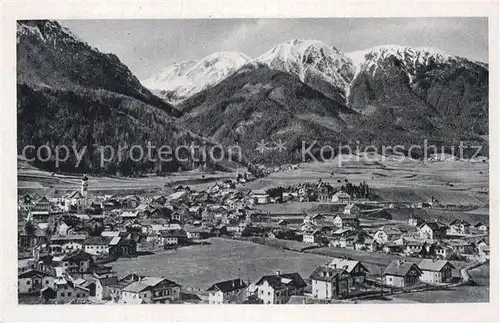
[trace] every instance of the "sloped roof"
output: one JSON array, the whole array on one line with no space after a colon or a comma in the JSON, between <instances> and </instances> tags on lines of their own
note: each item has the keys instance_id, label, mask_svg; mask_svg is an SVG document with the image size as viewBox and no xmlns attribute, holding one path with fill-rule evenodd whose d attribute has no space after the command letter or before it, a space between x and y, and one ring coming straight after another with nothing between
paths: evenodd
<instances>
[{"instance_id":1,"label":"sloped roof","mask_svg":"<svg viewBox=\"0 0 500 323\"><path fill-rule=\"evenodd\" d=\"M84 243L87 245L109 245L109 244L112 239L112 237L104 236L89 236L85 241Z\"/></svg>"},{"instance_id":2,"label":"sloped roof","mask_svg":"<svg viewBox=\"0 0 500 323\"><path fill-rule=\"evenodd\" d=\"M32 269L19 274L18 273L18 278L30 278L35 276L40 277L44 277L48 276L55 277L55 274L53 273L48 272L44 272L37 270Z\"/></svg>"},{"instance_id":3,"label":"sloped roof","mask_svg":"<svg viewBox=\"0 0 500 323\"><path fill-rule=\"evenodd\" d=\"M367 273L368 269L360 262L361 261L338 258L334 258L329 264L328 266L332 268L336 267L337 268L341 268L346 270L346 271L350 273L353 271L355 267L359 265L363 268L364 268Z\"/></svg>"},{"instance_id":4,"label":"sloped roof","mask_svg":"<svg viewBox=\"0 0 500 323\"><path fill-rule=\"evenodd\" d=\"M472 225L468 222L464 220L460 219L456 219L454 220L449 224L452 225L460 225L468 226Z\"/></svg>"},{"instance_id":5,"label":"sloped roof","mask_svg":"<svg viewBox=\"0 0 500 323\"><path fill-rule=\"evenodd\" d=\"M419 268L415 263L407 261L395 260L394 259L384 271L384 275L389 275L405 277L413 267L414 268L418 271L421 272Z\"/></svg>"},{"instance_id":6,"label":"sloped roof","mask_svg":"<svg viewBox=\"0 0 500 323\"><path fill-rule=\"evenodd\" d=\"M92 256L86 252L80 249L78 249L76 250L63 256L61 260L65 260L84 261L89 259L93 257Z\"/></svg>"},{"instance_id":7,"label":"sloped roof","mask_svg":"<svg viewBox=\"0 0 500 323\"><path fill-rule=\"evenodd\" d=\"M218 290L223 292L224 293L246 288L248 287L246 283L241 279L237 278L238 279L234 279L220 282L213 284L209 289L208 287L207 291L214 291Z\"/></svg>"},{"instance_id":8,"label":"sloped roof","mask_svg":"<svg viewBox=\"0 0 500 323\"><path fill-rule=\"evenodd\" d=\"M123 288L123 291L137 293L142 291L152 286L145 284L141 282L134 282L130 284Z\"/></svg>"},{"instance_id":9,"label":"sloped roof","mask_svg":"<svg viewBox=\"0 0 500 323\"><path fill-rule=\"evenodd\" d=\"M114 236L109 243L109 245L116 245L120 242L121 238L122 237L116 236Z\"/></svg>"},{"instance_id":10,"label":"sloped roof","mask_svg":"<svg viewBox=\"0 0 500 323\"><path fill-rule=\"evenodd\" d=\"M432 271L438 272L442 270L446 264L450 264L452 268L456 268L449 262L450 261L444 260L423 259L418 266L421 270Z\"/></svg>"},{"instance_id":11,"label":"sloped roof","mask_svg":"<svg viewBox=\"0 0 500 323\"><path fill-rule=\"evenodd\" d=\"M281 289L289 287L299 288L306 287L307 285L299 274L295 272L296 273L290 273L277 275L273 275L263 276L255 285L261 285L265 280L275 289Z\"/></svg>"},{"instance_id":12,"label":"sloped roof","mask_svg":"<svg viewBox=\"0 0 500 323\"><path fill-rule=\"evenodd\" d=\"M123 217L130 218L134 218L138 216L139 212L137 211L132 212L128 211L125 211L119 215L120 217L125 218Z\"/></svg>"},{"instance_id":13,"label":"sloped roof","mask_svg":"<svg viewBox=\"0 0 500 323\"><path fill-rule=\"evenodd\" d=\"M330 282L336 279L337 276L341 274L346 271L342 268L335 268L327 266L318 266L313 272L310 276L310 278L314 280Z\"/></svg>"},{"instance_id":14,"label":"sloped roof","mask_svg":"<svg viewBox=\"0 0 500 323\"><path fill-rule=\"evenodd\" d=\"M422 223L419 227L420 229L426 225L432 230L434 231L438 231L439 230L447 227L446 225L437 221L429 221Z\"/></svg>"}]
</instances>

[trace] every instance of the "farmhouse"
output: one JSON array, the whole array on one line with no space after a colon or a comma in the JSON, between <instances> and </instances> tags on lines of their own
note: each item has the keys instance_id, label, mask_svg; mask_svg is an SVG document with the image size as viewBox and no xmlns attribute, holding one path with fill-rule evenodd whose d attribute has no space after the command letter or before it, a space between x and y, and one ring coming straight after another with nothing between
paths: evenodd
<instances>
[{"instance_id":1,"label":"farmhouse","mask_svg":"<svg viewBox=\"0 0 500 323\"><path fill-rule=\"evenodd\" d=\"M50 242L49 248L50 252L54 254L71 252L78 249L83 249L84 242L87 237L86 235L78 234L73 235L59 236L52 236Z\"/></svg>"},{"instance_id":2,"label":"farmhouse","mask_svg":"<svg viewBox=\"0 0 500 323\"><path fill-rule=\"evenodd\" d=\"M263 190L255 190L253 191L252 192L252 198L255 204L266 204L270 203L270 198L268 194Z\"/></svg>"},{"instance_id":3,"label":"farmhouse","mask_svg":"<svg viewBox=\"0 0 500 323\"><path fill-rule=\"evenodd\" d=\"M478 223L473 227L478 231L483 233L487 233L489 229L490 228L486 225L480 222Z\"/></svg>"},{"instance_id":4,"label":"farmhouse","mask_svg":"<svg viewBox=\"0 0 500 323\"><path fill-rule=\"evenodd\" d=\"M356 204L350 203L344 208L343 214L350 215L358 217L361 213L361 211L360 207L355 205Z\"/></svg>"},{"instance_id":5,"label":"farmhouse","mask_svg":"<svg viewBox=\"0 0 500 323\"><path fill-rule=\"evenodd\" d=\"M351 200L351 199L350 195L342 191L339 191L332 196L332 202L335 203L341 203L346 204L350 202Z\"/></svg>"},{"instance_id":6,"label":"farmhouse","mask_svg":"<svg viewBox=\"0 0 500 323\"><path fill-rule=\"evenodd\" d=\"M382 227L384 228L378 230L374 233L373 238L378 244L385 244L391 241L393 241L401 237L401 231L395 228L391 227Z\"/></svg>"},{"instance_id":7,"label":"farmhouse","mask_svg":"<svg viewBox=\"0 0 500 323\"><path fill-rule=\"evenodd\" d=\"M312 244L318 242L320 237L321 237L321 233L320 230L315 230L312 232L303 234L303 242Z\"/></svg>"},{"instance_id":8,"label":"farmhouse","mask_svg":"<svg viewBox=\"0 0 500 323\"><path fill-rule=\"evenodd\" d=\"M42 271L32 269L25 272L18 274L18 294L29 294L36 293L40 292L43 288L49 287L53 287L55 275L55 273Z\"/></svg>"},{"instance_id":9,"label":"farmhouse","mask_svg":"<svg viewBox=\"0 0 500 323\"><path fill-rule=\"evenodd\" d=\"M447 229L446 225L443 224L435 220L436 221L426 222L422 224L418 227L421 239L430 240L437 240L445 238L446 234L446 229Z\"/></svg>"},{"instance_id":10,"label":"farmhouse","mask_svg":"<svg viewBox=\"0 0 500 323\"><path fill-rule=\"evenodd\" d=\"M121 289L119 301L121 303L159 303L163 304L172 302L180 299L180 285L174 282L164 278L130 275L133 279L131 283Z\"/></svg>"},{"instance_id":11,"label":"farmhouse","mask_svg":"<svg viewBox=\"0 0 500 323\"><path fill-rule=\"evenodd\" d=\"M384 271L383 276L384 276L385 284L390 286L397 287L402 287L414 284L418 282L422 272L418 266L412 262L407 261L403 260L393 260L389 265Z\"/></svg>"},{"instance_id":12,"label":"farmhouse","mask_svg":"<svg viewBox=\"0 0 500 323\"><path fill-rule=\"evenodd\" d=\"M242 303L248 296L247 288L249 287L247 285L242 279L238 278L237 279L229 280L221 282L214 284L206 290L209 292L209 304L227 304L231 303L236 304Z\"/></svg>"},{"instance_id":13,"label":"farmhouse","mask_svg":"<svg viewBox=\"0 0 500 323\"><path fill-rule=\"evenodd\" d=\"M458 235L465 234L469 234L470 232L470 228L471 224L466 221L458 219L456 219L450 223L450 225L449 229L447 233L451 235L456 234L460 234Z\"/></svg>"},{"instance_id":14,"label":"farmhouse","mask_svg":"<svg viewBox=\"0 0 500 323\"><path fill-rule=\"evenodd\" d=\"M53 299L59 303L65 303L71 301L75 299L84 299L90 297L90 290L77 283L77 281L70 276L66 274L61 277L55 278L53 287L46 287L42 289L41 294L43 298L48 299ZM83 279L82 282L86 282Z\"/></svg>"},{"instance_id":15,"label":"farmhouse","mask_svg":"<svg viewBox=\"0 0 500 323\"><path fill-rule=\"evenodd\" d=\"M417 227L424 223L423 219L412 214L408 220L408 224L412 226Z\"/></svg>"},{"instance_id":16,"label":"farmhouse","mask_svg":"<svg viewBox=\"0 0 500 323\"><path fill-rule=\"evenodd\" d=\"M341 268L335 268L327 266L319 266L310 276L312 284L312 293L314 298L326 300L331 299L338 296L343 296L348 295L349 291L349 287L348 278L349 276L345 270Z\"/></svg>"},{"instance_id":17,"label":"farmhouse","mask_svg":"<svg viewBox=\"0 0 500 323\"><path fill-rule=\"evenodd\" d=\"M84 247L85 252L89 253L89 254L97 256L102 255L109 255L110 251L110 242L112 241L113 237L98 236L91 236L86 239L84 243L85 245L85 249Z\"/></svg>"},{"instance_id":18,"label":"farmhouse","mask_svg":"<svg viewBox=\"0 0 500 323\"><path fill-rule=\"evenodd\" d=\"M307 285L298 272L292 273L282 274L278 271L275 275L264 276L255 284L257 287L257 297L262 300L266 304L286 304L292 295L303 295L304 289Z\"/></svg>"},{"instance_id":19,"label":"farmhouse","mask_svg":"<svg viewBox=\"0 0 500 323\"><path fill-rule=\"evenodd\" d=\"M442 283L449 282L452 277L452 269L456 268L448 261L446 260L423 259L420 263L419 266L422 272L420 279L421 281L429 283Z\"/></svg>"},{"instance_id":20,"label":"farmhouse","mask_svg":"<svg viewBox=\"0 0 500 323\"><path fill-rule=\"evenodd\" d=\"M366 275L369 271L360 261L343 258L335 258L327 265L330 267L336 269L344 269L349 276L349 285L352 286L353 282L362 282L366 279Z\"/></svg>"},{"instance_id":21,"label":"farmhouse","mask_svg":"<svg viewBox=\"0 0 500 323\"><path fill-rule=\"evenodd\" d=\"M59 263L60 267L62 267L64 272L69 273L87 273L91 267L93 263L93 259L90 254L80 249L78 249L59 258L54 257L53 259Z\"/></svg>"}]
</instances>

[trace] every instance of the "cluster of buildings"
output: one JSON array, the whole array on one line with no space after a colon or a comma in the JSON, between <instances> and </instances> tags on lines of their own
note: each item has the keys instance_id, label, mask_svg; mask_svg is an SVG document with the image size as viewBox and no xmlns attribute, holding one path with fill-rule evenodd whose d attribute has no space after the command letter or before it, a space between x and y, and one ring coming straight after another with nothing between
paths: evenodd
<instances>
[{"instance_id":1,"label":"cluster of buildings","mask_svg":"<svg viewBox=\"0 0 500 323\"><path fill-rule=\"evenodd\" d=\"M325 245L332 247L367 251L418 257L422 256L446 259L484 261L489 260L489 249L488 226L478 223L473 226L465 220L454 220L448 224L435 220L424 220L412 215L406 222L372 218L368 217L370 211L366 212L356 204L349 203L337 212L325 214L313 214L305 215L300 223L293 219L280 219L277 227L268 234L269 237L285 239L301 240L306 243Z\"/></svg>"},{"instance_id":2,"label":"cluster of buildings","mask_svg":"<svg viewBox=\"0 0 500 323\"><path fill-rule=\"evenodd\" d=\"M200 192L178 185L171 194L150 196L88 195L88 178L83 176L79 190L60 196L22 196L19 201L18 251L19 255L18 278L18 292L21 297L35 297L42 302L55 303L103 303L107 302L129 304L183 302L180 285L166 278L143 276L132 273L120 279L106 264L122 257L135 257L160 250L201 243L209 237L220 236L236 237L259 236L300 241L333 247L428 258L418 264L401 261L391 263L384 271L384 285L401 287L420 282L433 283L447 283L451 278L449 271L454 268L447 260L462 257L483 261L489 260L488 226L480 223L473 226L462 219L446 224L436 221L425 221L413 215L406 223L385 222L381 226L365 220L371 219L385 207L379 203L366 201L354 203L351 195L341 190L337 191L323 182L302 185L280 192L281 199L311 200L311 196L320 201L329 201L338 207L337 211L324 214L311 214L296 218L270 218L254 206L278 201L267 191L235 191L235 182L230 180L215 184ZM209 304L243 303L286 304L307 296L311 299L327 300L351 296L365 287L367 267L358 261L345 259L334 259L331 263L317 268L306 280L297 273L280 273L264 276L254 283L246 282L238 278L213 284L206 292ZM242 175L236 182L246 181Z\"/></svg>"}]
</instances>

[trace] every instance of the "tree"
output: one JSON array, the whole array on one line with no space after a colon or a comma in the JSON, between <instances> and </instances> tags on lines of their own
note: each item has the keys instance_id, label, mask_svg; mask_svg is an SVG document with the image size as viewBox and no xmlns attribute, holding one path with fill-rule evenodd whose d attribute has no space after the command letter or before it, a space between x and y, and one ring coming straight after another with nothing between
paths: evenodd
<instances>
[{"instance_id":1,"label":"tree","mask_svg":"<svg viewBox=\"0 0 500 323\"><path fill-rule=\"evenodd\" d=\"M29 239L29 244L31 247L32 242L36 232L36 228L32 222L31 221L27 221L29 222L26 222L24 228L25 232Z\"/></svg>"},{"instance_id":2,"label":"tree","mask_svg":"<svg viewBox=\"0 0 500 323\"><path fill-rule=\"evenodd\" d=\"M247 304L263 304L263 300L259 299L256 295L251 295L242 303Z\"/></svg>"}]
</instances>

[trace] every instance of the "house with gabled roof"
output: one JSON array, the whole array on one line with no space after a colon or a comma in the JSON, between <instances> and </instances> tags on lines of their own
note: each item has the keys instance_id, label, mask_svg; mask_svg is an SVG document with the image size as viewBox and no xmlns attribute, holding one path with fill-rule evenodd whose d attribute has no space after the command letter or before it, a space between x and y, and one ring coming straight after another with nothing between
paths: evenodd
<instances>
[{"instance_id":1,"label":"house with gabled roof","mask_svg":"<svg viewBox=\"0 0 500 323\"><path fill-rule=\"evenodd\" d=\"M332 197L332 200L330 200L334 203L339 203L348 204L351 200L351 196L345 192L343 191L338 191L340 192L336 192Z\"/></svg>"},{"instance_id":2,"label":"house with gabled roof","mask_svg":"<svg viewBox=\"0 0 500 323\"><path fill-rule=\"evenodd\" d=\"M369 271L366 266L359 261L345 258L333 258L331 262L328 265L329 267L337 269L340 268L345 270L350 277L350 285L352 285L352 282L362 282L366 279L366 275Z\"/></svg>"},{"instance_id":3,"label":"house with gabled roof","mask_svg":"<svg viewBox=\"0 0 500 323\"><path fill-rule=\"evenodd\" d=\"M379 244L385 244L392 241L396 240L401 237L402 234L400 230L394 227L386 226L376 231L373 235L373 239Z\"/></svg>"},{"instance_id":4,"label":"house with gabled roof","mask_svg":"<svg viewBox=\"0 0 500 323\"><path fill-rule=\"evenodd\" d=\"M418 282L422 273L421 269L415 263L404 260L393 260L389 265L383 272L384 280L385 284L389 286L398 287L403 287L414 284Z\"/></svg>"},{"instance_id":5,"label":"house with gabled roof","mask_svg":"<svg viewBox=\"0 0 500 323\"><path fill-rule=\"evenodd\" d=\"M31 269L18 274L18 294L33 294L38 293L44 288L49 287L53 287L55 276L55 270L50 270L44 271L33 269Z\"/></svg>"},{"instance_id":6,"label":"house with gabled roof","mask_svg":"<svg viewBox=\"0 0 500 323\"><path fill-rule=\"evenodd\" d=\"M474 224L474 229L478 231L483 233L487 233L489 231L489 227L485 224L481 223L483 222L478 222L475 226Z\"/></svg>"},{"instance_id":7,"label":"house with gabled roof","mask_svg":"<svg viewBox=\"0 0 500 323\"><path fill-rule=\"evenodd\" d=\"M470 223L464 220L458 219L456 219L451 222L447 233L450 235L458 234L460 235L465 234L469 234L471 225Z\"/></svg>"},{"instance_id":8,"label":"house with gabled roof","mask_svg":"<svg viewBox=\"0 0 500 323\"><path fill-rule=\"evenodd\" d=\"M316 229L311 232L307 232L303 233L303 242L313 244L319 242L320 239L322 235L320 230Z\"/></svg>"},{"instance_id":9,"label":"house with gabled roof","mask_svg":"<svg viewBox=\"0 0 500 323\"><path fill-rule=\"evenodd\" d=\"M420 238L426 240L437 240L442 239L446 237L447 230L447 226L444 224L436 220L432 221L430 221L422 223L418 228L419 232Z\"/></svg>"},{"instance_id":10,"label":"house with gabled roof","mask_svg":"<svg viewBox=\"0 0 500 323\"><path fill-rule=\"evenodd\" d=\"M264 276L257 281L256 285L257 297L262 300L264 304L286 304L292 295L303 295L304 289L307 285L301 276L297 272L283 274L278 271L275 275L270 275Z\"/></svg>"},{"instance_id":11,"label":"house with gabled roof","mask_svg":"<svg viewBox=\"0 0 500 323\"><path fill-rule=\"evenodd\" d=\"M452 278L452 270L456 268L448 261L446 260L427 259L423 259L418 266L422 270L422 274L419 279L424 282L431 283L444 283L449 282Z\"/></svg>"},{"instance_id":12,"label":"house with gabled roof","mask_svg":"<svg viewBox=\"0 0 500 323\"><path fill-rule=\"evenodd\" d=\"M349 275L345 269L326 266L321 266L316 268L310 276L312 287L312 296L317 299L327 300L335 298L339 296L345 296L349 294Z\"/></svg>"},{"instance_id":13,"label":"house with gabled roof","mask_svg":"<svg viewBox=\"0 0 500 323\"><path fill-rule=\"evenodd\" d=\"M180 291L181 285L162 277L158 277L142 276L133 274L126 277L118 282L117 286L120 291L117 302L125 304L131 304L144 303L148 304L155 303L165 304L174 302L180 299Z\"/></svg>"},{"instance_id":14,"label":"house with gabled roof","mask_svg":"<svg viewBox=\"0 0 500 323\"><path fill-rule=\"evenodd\" d=\"M247 299L248 295L248 285L240 278L235 278L237 279L228 280L216 283L207 289L207 291L209 294L209 304L241 304Z\"/></svg>"}]
</instances>

